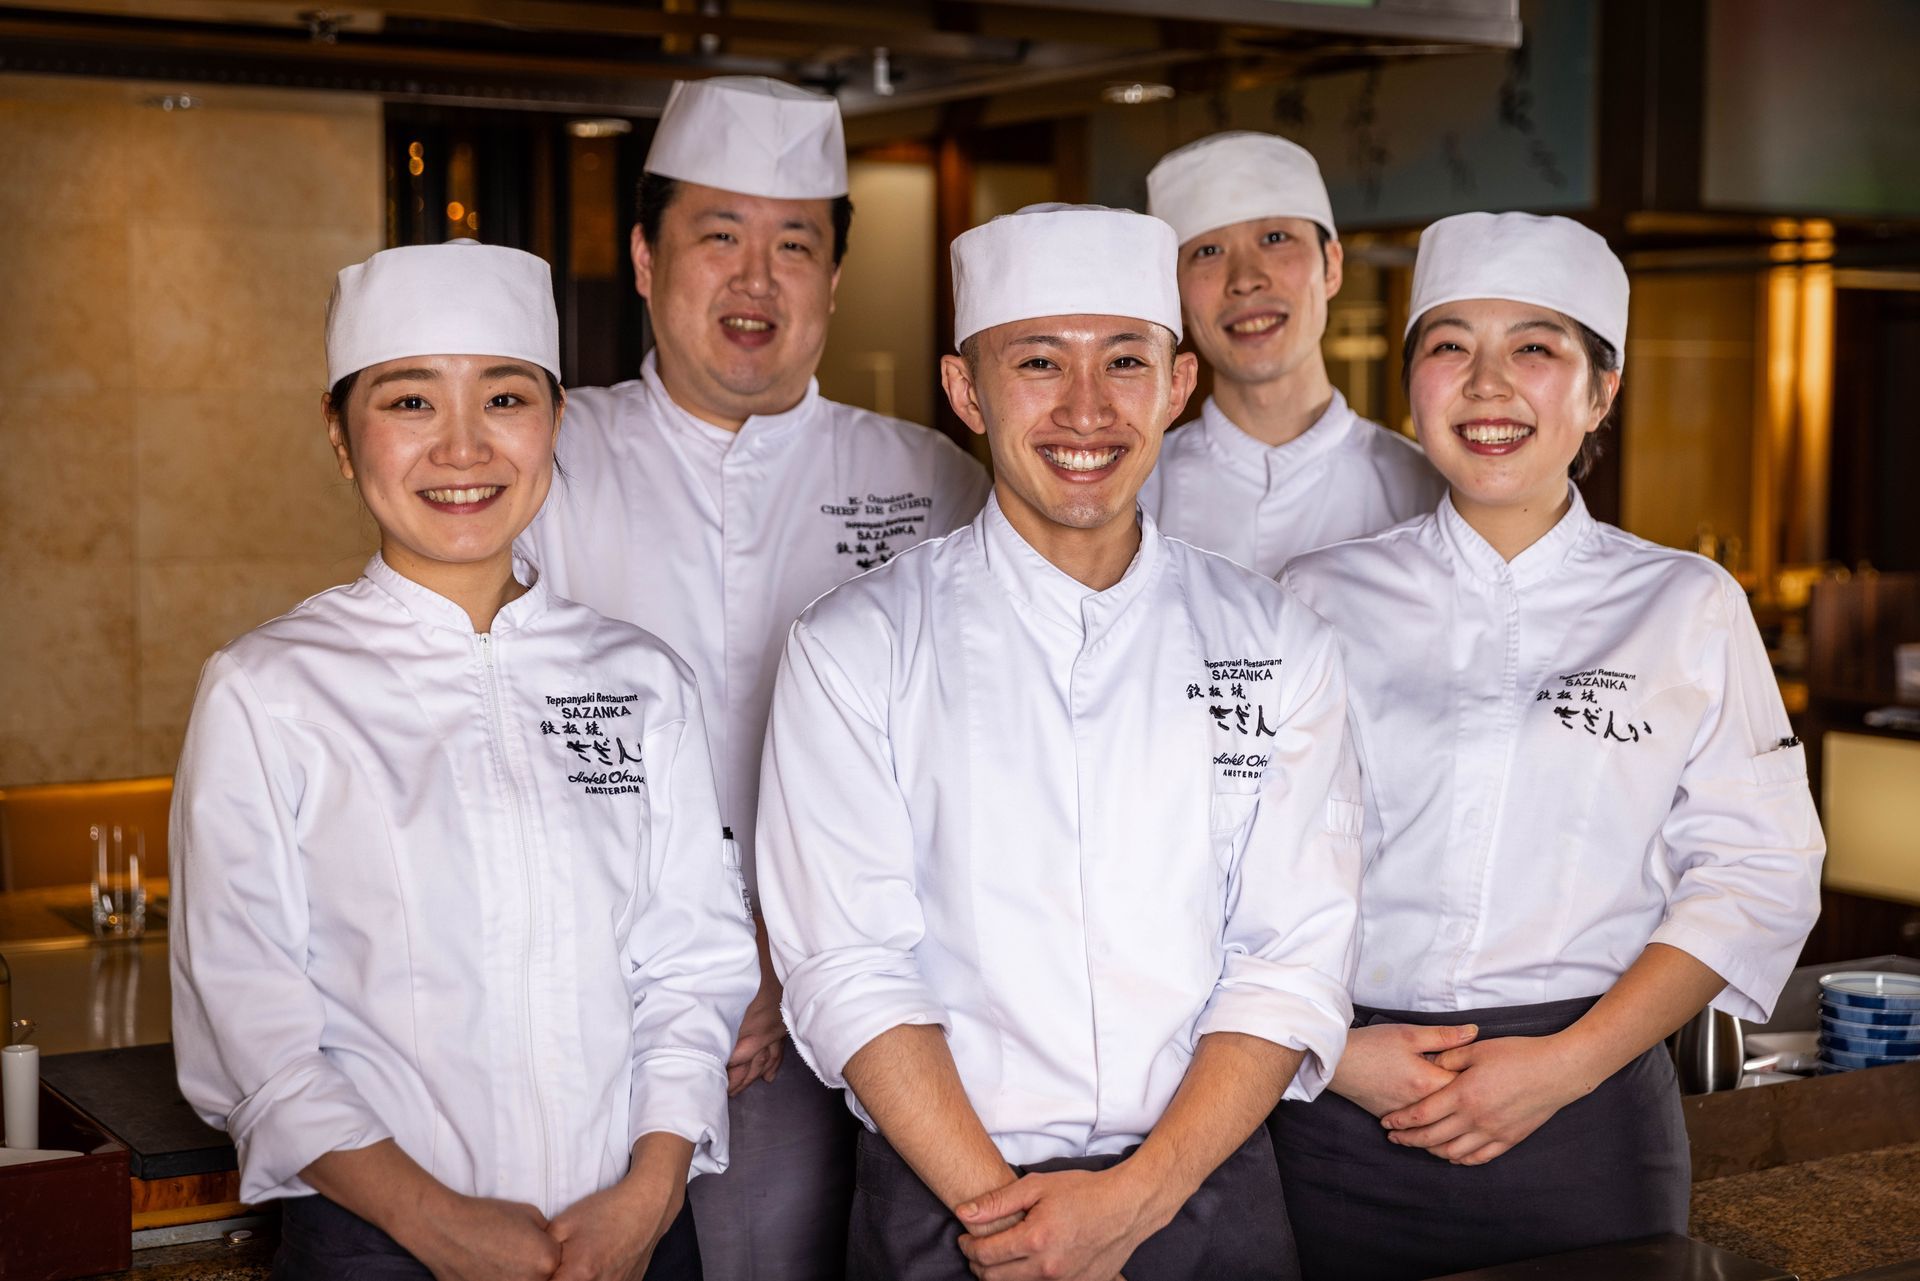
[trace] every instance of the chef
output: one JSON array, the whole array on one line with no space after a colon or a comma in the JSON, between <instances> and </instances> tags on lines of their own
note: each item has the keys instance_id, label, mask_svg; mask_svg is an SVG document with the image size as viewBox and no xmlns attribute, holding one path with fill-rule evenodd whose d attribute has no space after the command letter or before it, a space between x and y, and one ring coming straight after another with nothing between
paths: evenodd
<instances>
[{"instance_id":1,"label":"chef","mask_svg":"<svg viewBox=\"0 0 1920 1281\"><path fill-rule=\"evenodd\" d=\"M1406 343L1409 395L1419 436L1450 490L1429 517L1296 559L1282 579L1335 627L1345 659L1369 795L1356 1028L1328 1095L1277 1109L1273 1131L1308 1277L1417 1278L1686 1228L1690 1165L1674 1072L1661 1040L1705 1006L1765 1022L1815 917L1823 843L1796 741L1741 586L1710 560L1647 542L1592 519L1569 477L1618 394L1628 323L1628 276L1600 236L1565 218L1476 212L1438 221L1421 236Z\"/></svg>"},{"instance_id":2,"label":"chef","mask_svg":"<svg viewBox=\"0 0 1920 1281\"><path fill-rule=\"evenodd\" d=\"M229 1131L239 1152L241 1200L283 1203L278 1277L698 1278L699 1263L684 1183L727 1164L726 1058L758 977L751 929L726 855L693 673L654 636L562 599L511 548L546 496L561 413L557 324L547 264L525 252L464 242L388 250L341 272L328 315L326 421L335 456L379 527L380 549L356 582L324 592L221 649L204 667L177 776L173 816L173 1036L182 1092L206 1121Z\"/></svg>"},{"instance_id":3,"label":"chef","mask_svg":"<svg viewBox=\"0 0 1920 1281\"><path fill-rule=\"evenodd\" d=\"M636 381L569 394L566 471L523 545L559 591L657 633L693 664L708 708L723 816L754 887L754 815L760 754L780 643L799 610L825 590L973 517L984 500L987 482L980 467L936 432L823 399L813 378L824 345L851 214L840 112L832 98L764 78L724 77L675 85L646 162L631 245L638 292L647 299L657 343ZM851 1181L852 1127L836 1098L805 1071L779 1072L785 1040L777 982L763 958L763 984L731 1057L734 1166L724 1177L701 1179L694 1194L710 1281L838 1281Z\"/></svg>"},{"instance_id":4,"label":"chef","mask_svg":"<svg viewBox=\"0 0 1920 1281\"><path fill-rule=\"evenodd\" d=\"M1342 284L1343 253L1318 165L1307 151L1282 137L1228 131L1169 152L1148 174L1149 210L1173 225L1178 239L1178 280L1189 333L1213 373L1213 390L1196 421L1169 436L1158 467L1142 490L1142 504L1166 533L1229 556L1269 576L1297 553L1378 530L1431 510L1443 491L1440 479L1415 443L1355 414L1329 380L1321 347L1331 298Z\"/></svg>"},{"instance_id":5,"label":"chef","mask_svg":"<svg viewBox=\"0 0 1920 1281\"><path fill-rule=\"evenodd\" d=\"M952 244L959 351L942 366L949 402L993 450L995 495L973 523L825 596L791 628L771 716L760 810L763 897L796 1045L864 1121L847 1275L858 1279L1025 1278L1291 1277L1292 1249L1263 1118L1282 1094L1310 1099L1327 1079L1346 1030L1360 815L1339 664L1325 626L1268 578L1164 536L1136 507L1137 490L1195 379L1195 358L1175 352L1181 326L1169 228L1156 218L1098 207L1036 206L966 232Z\"/></svg>"}]
</instances>

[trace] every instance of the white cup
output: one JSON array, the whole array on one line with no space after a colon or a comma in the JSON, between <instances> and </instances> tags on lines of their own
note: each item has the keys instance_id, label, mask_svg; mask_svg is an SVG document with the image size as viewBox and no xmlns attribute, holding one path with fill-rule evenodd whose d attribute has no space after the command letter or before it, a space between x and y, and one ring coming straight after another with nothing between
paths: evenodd
<instances>
[{"instance_id":1,"label":"white cup","mask_svg":"<svg viewBox=\"0 0 1920 1281\"><path fill-rule=\"evenodd\" d=\"M14 1045L0 1048L0 1120L4 1120L4 1147L18 1149L35 1149L39 1147L39 1048L33 1045Z\"/></svg>"}]
</instances>

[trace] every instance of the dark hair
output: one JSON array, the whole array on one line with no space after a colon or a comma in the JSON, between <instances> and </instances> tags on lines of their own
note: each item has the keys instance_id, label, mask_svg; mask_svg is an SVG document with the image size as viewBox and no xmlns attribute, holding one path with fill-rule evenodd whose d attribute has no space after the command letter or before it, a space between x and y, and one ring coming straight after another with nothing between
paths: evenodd
<instances>
[{"instance_id":1,"label":"dark hair","mask_svg":"<svg viewBox=\"0 0 1920 1281\"><path fill-rule=\"evenodd\" d=\"M1331 239L1331 235L1326 228L1317 223L1314 223L1318 245L1323 262L1323 270L1327 265L1327 247Z\"/></svg>"},{"instance_id":2,"label":"dark hair","mask_svg":"<svg viewBox=\"0 0 1920 1281\"><path fill-rule=\"evenodd\" d=\"M636 219L644 239L650 246L658 244L662 217L677 195L680 181L649 172L642 175L637 188L636 205ZM837 268L845 256L854 208L849 196L841 195L832 199L831 216L833 239L832 264Z\"/></svg>"},{"instance_id":3,"label":"dark hair","mask_svg":"<svg viewBox=\"0 0 1920 1281\"><path fill-rule=\"evenodd\" d=\"M348 443L349 456L351 456L347 404L361 371L353 371L335 382L329 390L329 411L337 418L340 425L343 441ZM557 407L563 393L560 382L552 372L541 366L541 371L547 382L550 396ZM554 472L564 479L566 475L556 454L554 461Z\"/></svg>"},{"instance_id":4,"label":"dark hair","mask_svg":"<svg viewBox=\"0 0 1920 1281\"><path fill-rule=\"evenodd\" d=\"M1584 350L1589 367L1589 392L1592 402L1597 405L1606 401L1605 375L1619 370L1619 354L1611 343L1583 323L1568 317ZM1587 476L1604 449L1599 435L1612 421L1618 409L1617 399L1594 430L1584 435L1578 455L1569 465L1569 476L1578 482ZM1424 318L1406 335L1402 355L1402 392L1410 390L1411 365L1425 329Z\"/></svg>"}]
</instances>

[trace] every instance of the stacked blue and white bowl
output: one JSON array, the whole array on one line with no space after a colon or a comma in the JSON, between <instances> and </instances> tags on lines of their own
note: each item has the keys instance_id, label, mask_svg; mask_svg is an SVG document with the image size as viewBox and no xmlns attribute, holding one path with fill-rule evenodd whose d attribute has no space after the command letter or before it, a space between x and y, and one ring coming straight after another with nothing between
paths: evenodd
<instances>
[{"instance_id":1,"label":"stacked blue and white bowl","mask_svg":"<svg viewBox=\"0 0 1920 1281\"><path fill-rule=\"evenodd\" d=\"M1819 1058L1830 1072L1920 1061L1920 975L1886 972L1855 971L1827 974L1820 978L1821 993Z\"/></svg>"}]
</instances>

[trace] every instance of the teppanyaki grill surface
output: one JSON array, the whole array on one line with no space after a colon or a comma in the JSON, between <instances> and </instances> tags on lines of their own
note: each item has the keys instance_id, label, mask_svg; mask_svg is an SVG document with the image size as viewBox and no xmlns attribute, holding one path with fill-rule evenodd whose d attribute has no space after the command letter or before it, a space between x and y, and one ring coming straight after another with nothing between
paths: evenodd
<instances>
[{"instance_id":1,"label":"teppanyaki grill surface","mask_svg":"<svg viewBox=\"0 0 1920 1281\"><path fill-rule=\"evenodd\" d=\"M130 1152L130 1174L150 1181L236 1169L236 1154L228 1135L203 1123L178 1091L173 1050L169 1043L50 1056L42 1059L42 1078L46 1084L127 1146Z\"/></svg>"}]
</instances>

